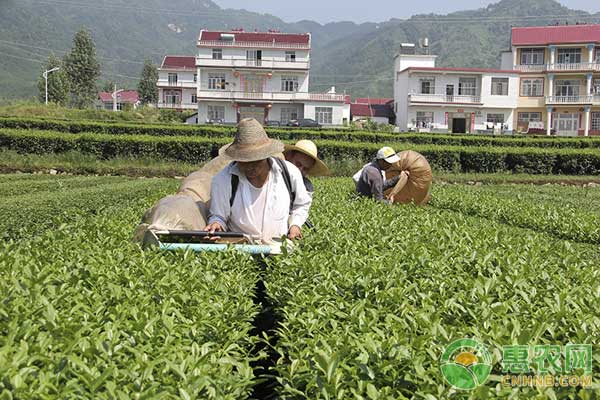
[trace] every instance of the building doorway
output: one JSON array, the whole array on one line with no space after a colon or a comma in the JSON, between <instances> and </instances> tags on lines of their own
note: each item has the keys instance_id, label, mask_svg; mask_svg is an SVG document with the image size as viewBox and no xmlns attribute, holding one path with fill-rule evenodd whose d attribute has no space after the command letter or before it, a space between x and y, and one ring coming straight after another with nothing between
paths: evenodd
<instances>
[{"instance_id":1,"label":"building doorway","mask_svg":"<svg viewBox=\"0 0 600 400\"><path fill-rule=\"evenodd\" d=\"M466 129L467 125L466 118L452 118L452 133L466 133Z\"/></svg>"},{"instance_id":2,"label":"building doorway","mask_svg":"<svg viewBox=\"0 0 600 400\"><path fill-rule=\"evenodd\" d=\"M557 136L577 136L578 132L579 122L579 115L576 113L564 113L558 114L558 113L554 115L553 126Z\"/></svg>"},{"instance_id":3,"label":"building doorway","mask_svg":"<svg viewBox=\"0 0 600 400\"><path fill-rule=\"evenodd\" d=\"M246 118L252 118L256 119L259 123L264 124L265 114L265 108L261 107L240 107L239 112L240 120Z\"/></svg>"},{"instance_id":4,"label":"building doorway","mask_svg":"<svg viewBox=\"0 0 600 400\"><path fill-rule=\"evenodd\" d=\"M449 102L453 102L454 90L454 86L453 84L450 84L446 85L446 101Z\"/></svg>"}]
</instances>

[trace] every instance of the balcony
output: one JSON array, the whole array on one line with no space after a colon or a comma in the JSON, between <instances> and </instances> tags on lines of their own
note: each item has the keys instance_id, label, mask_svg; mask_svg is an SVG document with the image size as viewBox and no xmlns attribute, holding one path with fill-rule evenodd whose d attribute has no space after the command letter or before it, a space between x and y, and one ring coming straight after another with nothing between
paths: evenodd
<instances>
[{"instance_id":1,"label":"balcony","mask_svg":"<svg viewBox=\"0 0 600 400\"><path fill-rule=\"evenodd\" d=\"M463 104L481 104L481 96L463 95L457 95L435 94L409 94L409 101L413 103L440 103Z\"/></svg>"},{"instance_id":2,"label":"balcony","mask_svg":"<svg viewBox=\"0 0 600 400\"><path fill-rule=\"evenodd\" d=\"M185 88L194 89L197 87L197 83L192 81L179 81L175 82L164 80L158 80L157 82L157 86L161 88Z\"/></svg>"},{"instance_id":3,"label":"balcony","mask_svg":"<svg viewBox=\"0 0 600 400\"><path fill-rule=\"evenodd\" d=\"M293 49L302 49L306 50L310 49L310 45L303 43L287 43L267 42L245 41L233 41L211 40L199 40L196 44L200 47L208 47L225 48L229 47L248 48L270 48Z\"/></svg>"},{"instance_id":4,"label":"balcony","mask_svg":"<svg viewBox=\"0 0 600 400\"><path fill-rule=\"evenodd\" d=\"M208 90L201 90L198 97L204 99L235 100L283 101L320 101L341 102L345 102L345 96L341 94L311 93L305 92L254 92L232 91Z\"/></svg>"},{"instance_id":5,"label":"balcony","mask_svg":"<svg viewBox=\"0 0 600 400\"><path fill-rule=\"evenodd\" d=\"M278 69L309 69L311 64L307 61L293 61L259 60L250 60L243 58L225 58L221 59L203 58L196 58L196 64L201 67L212 67L235 68L255 68Z\"/></svg>"},{"instance_id":6,"label":"balcony","mask_svg":"<svg viewBox=\"0 0 600 400\"><path fill-rule=\"evenodd\" d=\"M523 72L529 72L533 73L544 72L558 72L581 71L600 71L600 62L586 63L557 63L551 64L529 65L515 65L513 69Z\"/></svg>"},{"instance_id":7,"label":"balcony","mask_svg":"<svg viewBox=\"0 0 600 400\"><path fill-rule=\"evenodd\" d=\"M157 106L160 109L197 109L198 105L197 103L183 103L181 102L177 103L159 102Z\"/></svg>"},{"instance_id":8,"label":"balcony","mask_svg":"<svg viewBox=\"0 0 600 400\"><path fill-rule=\"evenodd\" d=\"M595 95L569 96L546 96L546 103L553 105L555 104L560 105L574 105L589 104L600 105L600 94L593 94Z\"/></svg>"}]
</instances>

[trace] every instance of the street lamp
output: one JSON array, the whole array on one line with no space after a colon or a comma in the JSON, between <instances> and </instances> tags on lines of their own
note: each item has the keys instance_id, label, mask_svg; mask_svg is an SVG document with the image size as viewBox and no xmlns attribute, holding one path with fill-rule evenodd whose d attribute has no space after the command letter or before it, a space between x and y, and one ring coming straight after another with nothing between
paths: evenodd
<instances>
[{"instance_id":1,"label":"street lamp","mask_svg":"<svg viewBox=\"0 0 600 400\"><path fill-rule=\"evenodd\" d=\"M56 71L60 69L59 67L56 67L49 70L44 71L43 76L45 80L45 105L49 104L48 103L48 74L52 72Z\"/></svg>"}]
</instances>

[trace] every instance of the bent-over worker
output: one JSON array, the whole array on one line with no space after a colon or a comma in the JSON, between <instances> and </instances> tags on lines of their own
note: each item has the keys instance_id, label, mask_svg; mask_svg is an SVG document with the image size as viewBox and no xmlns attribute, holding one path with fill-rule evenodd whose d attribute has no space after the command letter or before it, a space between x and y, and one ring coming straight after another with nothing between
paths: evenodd
<instances>
[{"instance_id":1,"label":"bent-over worker","mask_svg":"<svg viewBox=\"0 0 600 400\"><path fill-rule=\"evenodd\" d=\"M379 201L386 201L384 198L384 192L388 189L395 186L401 178L403 174L408 174L404 170L400 175L388 180L385 179L385 171L389 169L392 165L400 160L395 151L390 147L384 147L378 150L375 160L365 166L353 176L356 186L357 193L363 196L371 197Z\"/></svg>"}]
</instances>

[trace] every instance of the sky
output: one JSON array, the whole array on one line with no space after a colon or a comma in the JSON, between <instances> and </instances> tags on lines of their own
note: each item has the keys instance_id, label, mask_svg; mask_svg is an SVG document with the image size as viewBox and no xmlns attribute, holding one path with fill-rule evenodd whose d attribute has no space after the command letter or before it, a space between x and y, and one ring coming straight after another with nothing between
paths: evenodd
<instances>
[{"instance_id":1,"label":"sky","mask_svg":"<svg viewBox=\"0 0 600 400\"><path fill-rule=\"evenodd\" d=\"M459 0L455 1L441 0L418 1L414 0L372 0L368 1L346 0L257 0L253 2L246 0L212 0L223 8L244 9L255 12L272 14L288 22L295 22L303 19L307 19L323 23L339 21L368 22L382 22L394 18L406 18L415 14L432 13L443 14L460 10L467 10L484 7L498 1L466 0ZM589 0L561 0L561 4L570 8L592 12L600 12L600 2Z\"/></svg>"}]
</instances>

